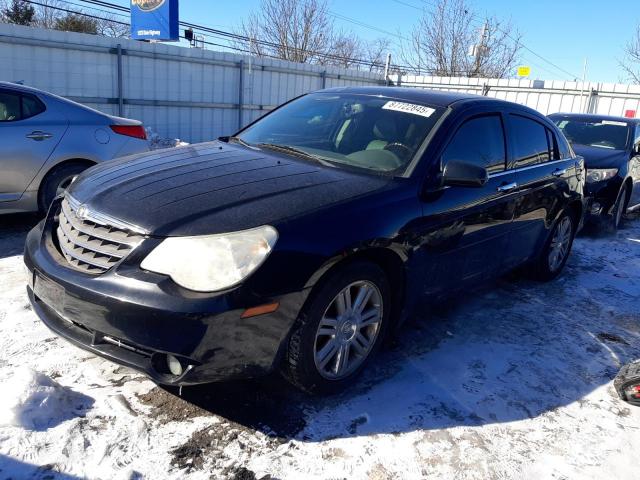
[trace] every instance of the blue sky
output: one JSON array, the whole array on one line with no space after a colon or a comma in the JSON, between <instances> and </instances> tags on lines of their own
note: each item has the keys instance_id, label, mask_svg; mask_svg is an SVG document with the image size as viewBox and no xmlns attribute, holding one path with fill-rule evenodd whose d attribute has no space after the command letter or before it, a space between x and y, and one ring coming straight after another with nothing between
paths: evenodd
<instances>
[{"instance_id":1,"label":"blue sky","mask_svg":"<svg viewBox=\"0 0 640 480\"><path fill-rule=\"evenodd\" d=\"M588 60L587 79L593 81L612 82L625 81L624 75L617 62L623 55L623 46L631 38L640 19L639 0L542 0L530 1L514 0L469 0L477 12L512 20L512 22L523 35L523 43L536 53L577 77L582 77L584 58ZM433 0L329 0L330 12L395 34L408 35L419 11L404 4L410 4L418 7ZM231 30L240 20L259 5L259 0L180 0L180 19L221 29ZM532 78L553 79L571 79L568 73L559 70L527 50L522 50L521 63L532 67ZM336 23L346 30L352 30L365 39L374 39L385 34L340 18L335 18ZM128 0L114 0L115 4L128 5ZM392 40L399 41L395 35Z\"/></svg>"}]
</instances>

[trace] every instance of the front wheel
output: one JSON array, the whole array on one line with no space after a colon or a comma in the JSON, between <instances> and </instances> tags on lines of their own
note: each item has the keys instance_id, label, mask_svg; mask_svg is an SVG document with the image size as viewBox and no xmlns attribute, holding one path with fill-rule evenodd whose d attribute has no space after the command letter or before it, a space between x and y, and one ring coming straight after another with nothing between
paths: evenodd
<instances>
[{"instance_id":1,"label":"front wheel","mask_svg":"<svg viewBox=\"0 0 640 480\"><path fill-rule=\"evenodd\" d=\"M563 269L568 259L574 239L576 231L576 224L570 212L565 211L556 222L548 239L539 256L535 262L532 269L534 276L538 279L544 281L548 281L557 277Z\"/></svg>"},{"instance_id":2,"label":"front wheel","mask_svg":"<svg viewBox=\"0 0 640 480\"><path fill-rule=\"evenodd\" d=\"M342 389L349 386L379 348L388 326L391 303L390 287L384 272L374 264L358 262L344 267L337 271L312 293L309 302L305 307L291 335L286 353L285 376L296 386L310 393L325 393Z\"/></svg>"}]
</instances>

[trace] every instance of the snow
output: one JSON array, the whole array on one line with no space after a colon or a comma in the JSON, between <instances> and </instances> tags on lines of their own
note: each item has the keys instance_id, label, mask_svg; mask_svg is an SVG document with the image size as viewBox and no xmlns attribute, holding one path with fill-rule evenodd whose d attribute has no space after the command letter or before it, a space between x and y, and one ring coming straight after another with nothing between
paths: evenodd
<instances>
[{"instance_id":1,"label":"snow","mask_svg":"<svg viewBox=\"0 0 640 480\"><path fill-rule=\"evenodd\" d=\"M189 145L190 144L179 139L165 138L162 137L150 127L145 128L150 149L153 150L169 148Z\"/></svg>"},{"instance_id":2,"label":"snow","mask_svg":"<svg viewBox=\"0 0 640 480\"><path fill-rule=\"evenodd\" d=\"M553 283L541 284L513 274L483 291L468 293L464 300L417 312L392 347L381 354L359 382L345 393L325 398L310 398L294 391L277 378L259 382L241 382L183 389L182 396L159 389L141 375L75 348L46 329L28 306L20 251L26 234L36 219L25 216L3 217L0 229L0 455L0 478L222 478L337 479L437 478L598 479L631 477L640 463L640 410L618 400L611 382L621 365L640 358L640 219L630 222L613 236L584 235L577 239L565 273Z\"/></svg>"}]
</instances>

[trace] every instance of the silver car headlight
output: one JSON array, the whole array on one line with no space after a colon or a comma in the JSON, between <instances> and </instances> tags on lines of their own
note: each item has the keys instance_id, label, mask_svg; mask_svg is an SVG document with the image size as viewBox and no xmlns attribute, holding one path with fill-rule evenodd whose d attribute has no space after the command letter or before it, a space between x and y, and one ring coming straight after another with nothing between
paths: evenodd
<instances>
[{"instance_id":1,"label":"silver car headlight","mask_svg":"<svg viewBox=\"0 0 640 480\"><path fill-rule=\"evenodd\" d=\"M587 169L587 174L586 179L587 183L594 183L602 181L607 180L614 177L617 173L619 169Z\"/></svg>"},{"instance_id":2,"label":"silver car headlight","mask_svg":"<svg viewBox=\"0 0 640 480\"><path fill-rule=\"evenodd\" d=\"M232 287L243 281L264 262L272 250L278 238L278 232L271 226L263 226L257 228L236 232L203 236L179 237L170 237L162 241L141 263L141 267L146 270L170 276L174 282L188 289L203 292L213 292Z\"/></svg>"}]
</instances>

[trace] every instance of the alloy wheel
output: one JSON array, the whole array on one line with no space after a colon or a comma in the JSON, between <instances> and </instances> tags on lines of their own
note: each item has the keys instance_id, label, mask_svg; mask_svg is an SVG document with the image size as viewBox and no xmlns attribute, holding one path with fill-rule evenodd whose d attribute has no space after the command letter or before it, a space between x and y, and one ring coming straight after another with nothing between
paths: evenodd
<instances>
[{"instance_id":1,"label":"alloy wheel","mask_svg":"<svg viewBox=\"0 0 640 480\"><path fill-rule=\"evenodd\" d=\"M329 305L320 321L315 337L314 354L315 365L319 373L325 378L332 380L339 380L346 377L355 371L366 359L374 347L378 335L380 331L383 314L383 305L382 296L377 286L369 281L358 281L349 285L337 294Z\"/></svg>"},{"instance_id":2,"label":"alloy wheel","mask_svg":"<svg viewBox=\"0 0 640 480\"><path fill-rule=\"evenodd\" d=\"M562 264L568 254L571 241L572 231L572 222L569 216L564 216L557 225L551 241L549 255L548 254L549 269L552 271L556 271Z\"/></svg>"}]
</instances>

